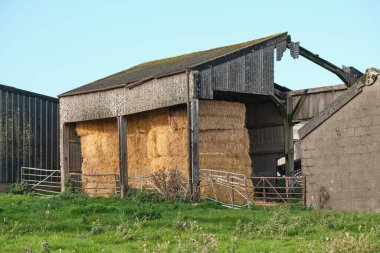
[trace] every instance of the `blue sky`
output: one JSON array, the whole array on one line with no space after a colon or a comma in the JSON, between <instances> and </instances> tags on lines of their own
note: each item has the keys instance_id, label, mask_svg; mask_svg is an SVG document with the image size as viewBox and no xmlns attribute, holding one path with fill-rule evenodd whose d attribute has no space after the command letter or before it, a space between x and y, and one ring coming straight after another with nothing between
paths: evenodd
<instances>
[{"instance_id":1,"label":"blue sky","mask_svg":"<svg viewBox=\"0 0 380 253\"><path fill-rule=\"evenodd\" d=\"M373 0L351 1L271 1L204 1L145 1L97 0L34 1L0 0L0 83L52 96L56 95L143 62L245 41L284 31L288 31L294 41L300 41L301 45L337 65L354 66L363 72L368 67L380 67L380 43L379 22L380 1ZM286 57L275 65L275 81L292 89L296 89L330 85L342 83L336 76L304 59L293 60L286 52Z\"/></svg>"}]
</instances>

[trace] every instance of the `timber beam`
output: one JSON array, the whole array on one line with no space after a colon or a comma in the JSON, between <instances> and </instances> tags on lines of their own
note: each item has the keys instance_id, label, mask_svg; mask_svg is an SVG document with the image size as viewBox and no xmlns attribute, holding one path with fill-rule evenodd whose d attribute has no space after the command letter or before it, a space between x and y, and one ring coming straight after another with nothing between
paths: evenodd
<instances>
[{"instance_id":1,"label":"timber beam","mask_svg":"<svg viewBox=\"0 0 380 253\"><path fill-rule=\"evenodd\" d=\"M364 74L352 67L347 68L343 69L322 58L317 54L315 54L308 50L297 44L299 52L300 55L309 60L322 67L338 76L346 85L350 87L351 86ZM288 42L287 47L291 50L296 43L292 42L290 36L288 36Z\"/></svg>"}]
</instances>

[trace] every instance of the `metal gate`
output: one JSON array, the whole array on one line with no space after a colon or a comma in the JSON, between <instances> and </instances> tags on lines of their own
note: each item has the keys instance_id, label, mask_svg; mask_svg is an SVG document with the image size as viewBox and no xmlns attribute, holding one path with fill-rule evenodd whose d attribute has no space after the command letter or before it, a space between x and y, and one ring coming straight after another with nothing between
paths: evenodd
<instances>
[{"instance_id":1,"label":"metal gate","mask_svg":"<svg viewBox=\"0 0 380 253\"><path fill-rule=\"evenodd\" d=\"M27 182L33 189L36 195L45 196L49 196L57 194L61 192L61 174L60 170L52 170L35 168L25 167L21 167L21 181Z\"/></svg>"},{"instance_id":2,"label":"metal gate","mask_svg":"<svg viewBox=\"0 0 380 253\"><path fill-rule=\"evenodd\" d=\"M211 200L221 202L224 206L233 208L247 206L249 207L253 204L266 204L264 205L289 202L306 204L306 179L304 176L292 177L250 177L243 174L217 170L212 170L200 169L201 183L201 187L209 187L212 193L205 197ZM228 203L219 196L221 188L223 192L228 192Z\"/></svg>"}]
</instances>

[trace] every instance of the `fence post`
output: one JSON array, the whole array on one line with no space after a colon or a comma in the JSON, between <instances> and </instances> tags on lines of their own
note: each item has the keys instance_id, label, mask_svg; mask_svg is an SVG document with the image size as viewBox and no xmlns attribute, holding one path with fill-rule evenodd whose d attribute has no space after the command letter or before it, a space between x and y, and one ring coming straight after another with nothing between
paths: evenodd
<instances>
[{"instance_id":1,"label":"fence post","mask_svg":"<svg viewBox=\"0 0 380 253\"><path fill-rule=\"evenodd\" d=\"M263 201L266 202L266 196L265 181L267 179L263 178L262 178L263 182Z\"/></svg>"},{"instance_id":2,"label":"fence post","mask_svg":"<svg viewBox=\"0 0 380 253\"><path fill-rule=\"evenodd\" d=\"M232 176L231 181L231 186L232 200L232 207L234 207L234 200L235 202L234 195L234 181Z\"/></svg>"},{"instance_id":3,"label":"fence post","mask_svg":"<svg viewBox=\"0 0 380 253\"><path fill-rule=\"evenodd\" d=\"M303 199L303 204L306 205L306 178L304 175L302 178L303 183L302 181L302 193L303 191L302 195L303 197L302 201Z\"/></svg>"},{"instance_id":4,"label":"fence post","mask_svg":"<svg viewBox=\"0 0 380 253\"><path fill-rule=\"evenodd\" d=\"M250 202L249 193L247 188L247 184L246 180L247 182L247 178L248 177L244 176L244 184L247 201L247 205L249 209L250 207Z\"/></svg>"}]
</instances>

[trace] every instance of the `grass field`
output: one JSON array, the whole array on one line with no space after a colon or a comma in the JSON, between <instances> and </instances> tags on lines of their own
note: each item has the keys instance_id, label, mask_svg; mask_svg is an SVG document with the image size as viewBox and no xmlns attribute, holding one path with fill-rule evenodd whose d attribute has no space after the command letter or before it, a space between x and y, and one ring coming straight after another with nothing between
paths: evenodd
<instances>
[{"instance_id":1,"label":"grass field","mask_svg":"<svg viewBox=\"0 0 380 253\"><path fill-rule=\"evenodd\" d=\"M256 206L249 210L245 209L236 210L223 208L214 202L204 201L198 204L182 203L153 203L161 201L157 195L137 192L123 200L115 198L92 198L66 193L53 198L44 198L20 195L0 195L0 252L202 252L380 252L380 214L313 210L299 205L290 205L267 208Z\"/></svg>"}]
</instances>

